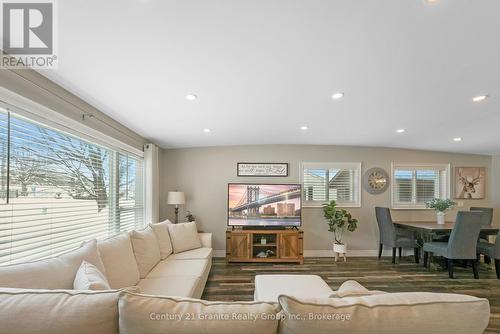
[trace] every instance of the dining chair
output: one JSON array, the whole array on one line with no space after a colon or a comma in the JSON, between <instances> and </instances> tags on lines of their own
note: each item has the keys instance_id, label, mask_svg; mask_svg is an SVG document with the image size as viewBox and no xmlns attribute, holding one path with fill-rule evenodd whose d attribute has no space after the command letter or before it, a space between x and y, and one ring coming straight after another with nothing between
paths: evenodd
<instances>
[{"instance_id":1,"label":"dining chair","mask_svg":"<svg viewBox=\"0 0 500 334\"><path fill-rule=\"evenodd\" d=\"M378 257L380 260L384 246L392 248L392 263L396 263L396 249L399 249L399 259L401 259L402 251L403 248L414 248L415 261L418 265L419 261L419 248L416 240L414 236L411 232L404 230L395 227L392 220L390 209L385 207L375 207L376 218L379 229L380 236L379 251Z\"/></svg>"},{"instance_id":2,"label":"dining chair","mask_svg":"<svg viewBox=\"0 0 500 334\"><path fill-rule=\"evenodd\" d=\"M482 227L483 226L490 226L492 225L493 217L493 208L483 207L472 207L471 206L470 211L478 212L482 212L483 214L481 222ZM479 240L479 242L489 242L489 235L480 233ZM487 255L486 254L484 259L485 263L490 264L491 262L491 258Z\"/></svg>"},{"instance_id":3,"label":"dining chair","mask_svg":"<svg viewBox=\"0 0 500 334\"><path fill-rule=\"evenodd\" d=\"M472 212L482 212L483 214L481 221L481 225L484 226L490 226L492 225L493 215L493 208L483 207L471 207L470 210Z\"/></svg>"},{"instance_id":4,"label":"dining chair","mask_svg":"<svg viewBox=\"0 0 500 334\"><path fill-rule=\"evenodd\" d=\"M453 273L453 260L471 261L475 280L479 278L477 266L477 257L476 250L481 226L482 212L471 212L459 211L457 215L456 221L448 242L430 242L424 243L423 249L424 253L424 266L427 267L429 255L441 256L447 259L447 265L450 278L454 278Z\"/></svg>"},{"instance_id":5,"label":"dining chair","mask_svg":"<svg viewBox=\"0 0 500 334\"><path fill-rule=\"evenodd\" d=\"M487 256L495 261L495 264L497 279L500 279L500 232L499 232L496 238L496 240L494 244L493 243L485 242L482 241L478 243L477 248L477 253L480 254Z\"/></svg>"}]
</instances>

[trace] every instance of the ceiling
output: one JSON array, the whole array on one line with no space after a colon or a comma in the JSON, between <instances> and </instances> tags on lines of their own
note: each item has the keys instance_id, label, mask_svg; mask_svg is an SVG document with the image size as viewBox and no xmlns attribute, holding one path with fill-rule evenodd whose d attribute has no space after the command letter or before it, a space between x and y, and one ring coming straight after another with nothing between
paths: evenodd
<instances>
[{"instance_id":1,"label":"ceiling","mask_svg":"<svg viewBox=\"0 0 500 334\"><path fill-rule=\"evenodd\" d=\"M252 144L323 144L395 147L471 153L500 154L500 0L441 0L431 5L422 0L301 0L269 0L263 1L223 0L65 0L59 2L59 68L42 73L136 132L165 148ZM489 98L481 102L472 102L473 96L488 93ZM344 99L332 100L331 94L344 91ZM188 94L197 94L195 102L184 98ZM462 142L453 142L454 137L463 137ZM402 135L395 131L401 128L407 129Z\"/></svg>"}]
</instances>

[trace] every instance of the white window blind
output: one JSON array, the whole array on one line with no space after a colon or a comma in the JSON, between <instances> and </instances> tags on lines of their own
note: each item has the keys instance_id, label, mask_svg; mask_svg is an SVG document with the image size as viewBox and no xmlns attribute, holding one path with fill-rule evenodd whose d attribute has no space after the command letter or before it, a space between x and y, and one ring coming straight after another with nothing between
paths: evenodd
<instances>
[{"instance_id":1,"label":"white window blind","mask_svg":"<svg viewBox=\"0 0 500 334\"><path fill-rule=\"evenodd\" d=\"M11 264L39 259L55 255L77 247L84 241L94 238L103 238L143 225L143 159L130 154L107 148L29 120L0 109L0 265Z\"/></svg>"},{"instance_id":2,"label":"white window blind","mask_svg":"<svg viewBox=\"0 0 500 334\"><path fill-rule=\"evenodd\" d=\"M320 206L328 201L335 200L339 206L348 207L357 207L361 206L361 163L302 163L301 175L303 188L303 196L304 206Z\"/></svg>"},{"instance_id":3,"label":"white window blind","mask_svg":"<svg viewBox=\"0 0 500 334\"><path fill-rule=\"evenodd\" d=\"M425 203L434 198L449 198L450 190L450 164L414 164L392 163L392 170L393 179L392 186L392 207L396 209L421 209L425 208Z\"/></svg>"}]
</instances>

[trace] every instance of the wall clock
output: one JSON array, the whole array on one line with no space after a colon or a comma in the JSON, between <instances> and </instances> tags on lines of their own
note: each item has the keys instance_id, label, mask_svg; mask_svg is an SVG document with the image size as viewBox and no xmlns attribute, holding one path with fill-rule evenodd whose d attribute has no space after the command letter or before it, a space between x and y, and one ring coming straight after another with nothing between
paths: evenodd
<instances>
[{"instance_id":1,"label":"wall clock","mask_svg":"<svg viewBox=\"0 0 500 334\"><path fill-rule=\"evenodd\" d=\"M371 194L381 194L386 191L389 185L389 177L386 171L381 168L371 168L365 172L363 181L364 187L367 192Z\"/></svg>"}]
</instances>

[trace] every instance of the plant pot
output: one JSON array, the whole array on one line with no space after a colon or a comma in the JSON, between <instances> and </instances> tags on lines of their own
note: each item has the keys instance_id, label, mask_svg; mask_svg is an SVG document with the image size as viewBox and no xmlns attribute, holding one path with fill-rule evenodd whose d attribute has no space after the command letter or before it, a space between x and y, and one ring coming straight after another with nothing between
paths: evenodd
<instances>
[{"instance_id":1,"label":"plant pot","mask_svg":"<svg viewBox=\"0 0 500 334\"><path fill-rule=\"evenodd\" d=\"M346 244L340 244L334 243L333 246L333 251L337 253L345 254L347 250Z\"/></svg>"},{"instance_id":2,"label":"plant pot","mask_svg":"<svg viewBox=\"0 0 500 334\"><path fill-rule=\"evenodd\" d=\"M335 254L335 261L337 261L340 255L341 256L344 258L344 263L346 260L346 256L345 256L347 249L347 248L346 244L340 244L334 243L333 246L333 250Z\"/></svg>"},{"instance_id":3,"label":"plant pot","mask_svg":"<svg viewBox=\"0 0 500 334\"><path fill-rule=\"evenodd\" d=\"M437 224L441 225L445 224L445 213L443 212L439 212L438 210L437 215Z\"/></svg>"}]
</instances>

